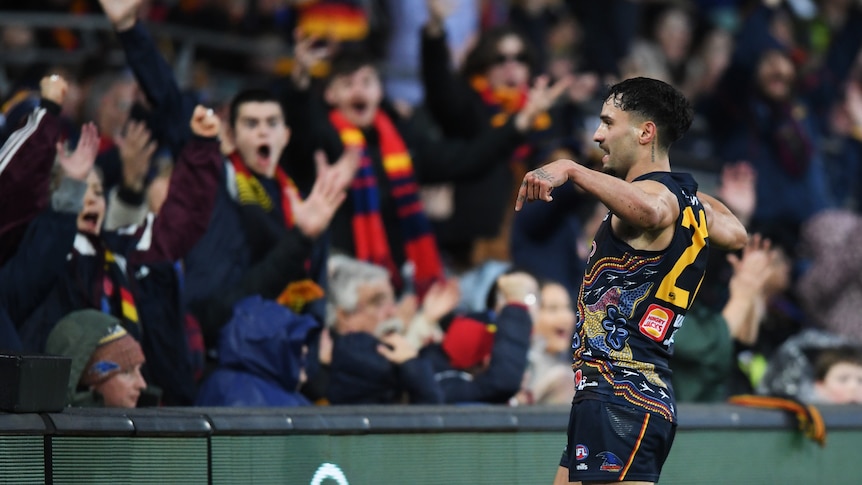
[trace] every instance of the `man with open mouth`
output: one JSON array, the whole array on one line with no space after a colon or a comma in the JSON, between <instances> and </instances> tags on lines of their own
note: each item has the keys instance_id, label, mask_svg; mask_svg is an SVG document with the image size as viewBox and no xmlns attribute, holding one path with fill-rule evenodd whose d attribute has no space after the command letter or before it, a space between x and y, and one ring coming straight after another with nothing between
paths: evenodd
<instances>
[{"instance_id":1,"label":"man with open mouth","mask_svg":"<svg viewBox=\"0 0 862 485\"><path fill-rule=\"evenodd\" d=\"M513 121L494 127L471 139L441 136L435 128L401 114L385 100L380 74L374 62L365 52L343 48L338 52L315 49L316 37L306 37L298 40L295 51L294 71L286 89L293 102L287 104L296 139L315 140L332 160L349 148L360 149L362 156L346 202L338 209L332 222L332 246L336 251L388 268L398 294L414 291L421 296L434 282L443 278L443 264L436 239L419 194L419 185L474 179L508 160L526 138ZM309 87L311 66L322 58L330 61L329 74L324 83L323 99L316 98ZM543 86L534 91L528 121L543 112L556 96L551 88Z\"/></svg>"}]
</instances>

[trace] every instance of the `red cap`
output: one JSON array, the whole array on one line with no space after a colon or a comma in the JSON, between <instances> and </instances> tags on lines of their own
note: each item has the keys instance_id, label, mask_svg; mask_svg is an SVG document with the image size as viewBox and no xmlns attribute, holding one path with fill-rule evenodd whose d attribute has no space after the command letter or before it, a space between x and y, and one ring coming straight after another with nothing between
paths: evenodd
<instances>
[{"instance_id":1,"label":"red cap","mask_svg":"<svg viewBox=\"0 0 862 485\"><path fill-rule=\"evenodd\" d=\"M442 347L449 358L450 364L456 369L468 369L479 365L491 354L496 327L468 317L455 317L450 324L443 338Z\"/></svg>"}]
</instances>

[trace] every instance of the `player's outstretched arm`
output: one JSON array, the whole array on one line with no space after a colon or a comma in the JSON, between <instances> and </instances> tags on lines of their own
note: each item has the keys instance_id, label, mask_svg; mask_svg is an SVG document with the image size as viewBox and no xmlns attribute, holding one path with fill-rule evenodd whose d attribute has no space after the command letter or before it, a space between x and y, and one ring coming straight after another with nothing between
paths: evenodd
<instances>
[{"instance_id":1,"label":"player's outstretched arm","mask_svg":"<svg viewBox=\"0 0 862 485\"><path fill-rule=\"evenodd\" d=\"M679 207L675 197L664 185L654 181L641 181L632 183L578 164L572 160L560 159L529 172L525 176L519 190L515 209L520 210L524 203L535 200L552 201L551 191L569 180L594 196L607 206L613 214L629 225L648 231L661 230L671 226L678 216Z\"/></svg>"},{"instance_id":2,"label":"player's outstretched arm","mask_svg":"<svg viewBox=\"0 0 862 485\"><path fill-rule=\"evenodd\" d=\"M721 249L734 251L743 248L748 241L748 234L746 228L728 208L724 204L713 197L702 192L698 192L697 195L705 208L709 235L710 245Z\"/></svg>"}]
</instances>

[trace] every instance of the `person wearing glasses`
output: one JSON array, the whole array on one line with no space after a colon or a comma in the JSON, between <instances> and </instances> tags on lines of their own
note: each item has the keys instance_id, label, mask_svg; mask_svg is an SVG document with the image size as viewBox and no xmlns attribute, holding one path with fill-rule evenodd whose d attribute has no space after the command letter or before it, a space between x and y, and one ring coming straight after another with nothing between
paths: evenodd
<instances>
[{"instance_id":1,"label":"person wearing glasses","mask_svg":"<svg viewBox=\"0 0 862 485\"><path fill-rule=\"evenodd\" d=\"M446 136L463 139L473 139L492 129L512 121L524 138L506 163L502 162L477 177L451 185L452 209L450 216L437 222L441 245L451 253L454 259L468 266L482 261L470 261L477 241L500 236L510 211L515 180L547 158L559 136L561 125L553 107L570 82L567 77L552 84L547 76L536 76L539 72L535 54L526 37L510 26L495 27L482 33L471 51L467 55L459 72L454 70L443 21L450 14L447 2L428 0L429 18L421 34L422 77L425 91L425 109ZM540 114L527 117L534 106L530 99L530 93L545 90L550 94L549 101ZM505 251L495 257L509 259Z\"/></svg>"}]
</instances>

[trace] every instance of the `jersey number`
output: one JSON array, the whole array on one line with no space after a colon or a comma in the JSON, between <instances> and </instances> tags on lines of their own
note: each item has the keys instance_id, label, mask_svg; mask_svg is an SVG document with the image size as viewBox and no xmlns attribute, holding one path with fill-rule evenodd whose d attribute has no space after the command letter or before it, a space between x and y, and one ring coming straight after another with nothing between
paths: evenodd
<instances>
[{"instance_id":1,"label":"jersey number","mask_svg":"<svg viewBox=\"0 0 862 485\"><path fill-rule=\"evenodd\" d=\"M691 301L691 292L677 286L677 281L688 266L695 262L700 253L706 245L706 240L708 233L704 211L699 211L699 221L695 216L691 206L687 206L683 211L682 226L693 229L692 244L688 246L669 272L662 280L656 292L655 297L684 309L688 309ZM695 290L695 295L703 278L702 274Z\"/></svg>"}]
</instances>

